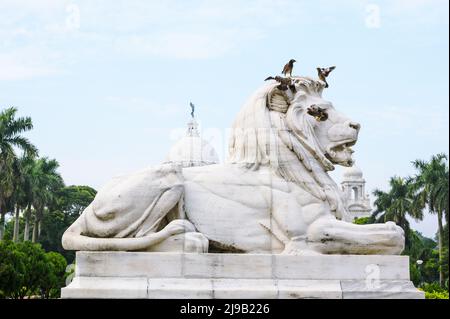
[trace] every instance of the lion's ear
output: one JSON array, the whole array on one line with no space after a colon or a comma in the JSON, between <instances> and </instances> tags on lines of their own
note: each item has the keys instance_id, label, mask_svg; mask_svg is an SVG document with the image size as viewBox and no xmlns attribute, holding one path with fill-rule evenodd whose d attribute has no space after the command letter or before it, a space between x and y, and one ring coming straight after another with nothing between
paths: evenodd
<instances>
[{"instance_id":1,"label":"lion's ear","mask_svg":"<svg viewBox=\"0 0 450 319\"><path fill-rule=\"evenodd\" d=\"M277 111L282 113L286 113L289 108L290 104L290 99L286 93L286 92L281 90L276 87L271 90L267 96L267 105L270 110Z\"/></svg>"}]
</instances>

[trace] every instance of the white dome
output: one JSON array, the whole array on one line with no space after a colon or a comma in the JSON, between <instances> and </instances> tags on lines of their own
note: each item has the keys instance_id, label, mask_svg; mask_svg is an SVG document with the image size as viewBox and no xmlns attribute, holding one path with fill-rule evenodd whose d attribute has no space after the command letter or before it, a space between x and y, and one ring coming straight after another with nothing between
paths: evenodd
<instances>
[{"instance_id":1,"label":"white dome","mask_svg":"<svg viewBox=\"0 0 450 319\"><path fill-rule=\"evenodd\" d=\"M353 166L346 169L345 170L343 174L343 177L344 181L347 180L359 180L363 179L363 174L362 170L358 167L354 165Z\"/></svg>"},{"instance_id":2,"label":"white dome","mask_svg":"<svg viewBox=\"0 0 450 319\"><path fill-rule=\"evenodd\" d=\"M188 129L187 134L176 143L170 150L166 159L165 163L176 163L186 167L209 165L219 163L219 158L216 151L209 143L202 139L201 139L197 130L197 124L194 119L188 123Z\"/></svg>"}]
</instances>

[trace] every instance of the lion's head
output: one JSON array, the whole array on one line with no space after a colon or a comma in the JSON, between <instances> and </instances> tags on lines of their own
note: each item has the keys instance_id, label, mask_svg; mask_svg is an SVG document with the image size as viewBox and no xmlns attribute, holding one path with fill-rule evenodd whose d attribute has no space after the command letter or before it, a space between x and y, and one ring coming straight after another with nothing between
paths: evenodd
<instances>
[{"instance_id":1,"label":"lion's head","mask_svg":"<svg viewBox=\"0 0 450 319\"><path fill-rule=\"evenodd\" d=\"M234 123L229 145L229 155L228 162L240 164L256 169L261 165L269 165L275 168L278 173L287 180L295 182L308 190L314 195L324 200L328 199L332 208L337 209L341 202L339 191L326 172L334 169L335 164L346 166L353 165L351 146L356 143L360 126L336 110L331 103L322 98L323 82L304 77L294 77L295 90L288 90L284 91L277 88L277 83L271 83L264 86L253 95L244 106L238 115Z\"/></svg>"}]
</instances>

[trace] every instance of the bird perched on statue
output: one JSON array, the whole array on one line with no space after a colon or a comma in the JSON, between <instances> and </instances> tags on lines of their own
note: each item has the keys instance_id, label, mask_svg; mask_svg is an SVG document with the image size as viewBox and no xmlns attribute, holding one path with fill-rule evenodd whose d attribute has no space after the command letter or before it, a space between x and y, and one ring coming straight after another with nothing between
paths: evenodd
<instances>
[{"instance_id":1,"label":"bird perched on statue","mask_svg":"<svg viewBox=\"0 0 450 319\"><path fill-rule=\"evenodd\" d=\"M269 76L271 77L266 78L265 81L272 80L274 80L281 84L276 87L280 90L285 91L289 88L294 93L296 93L296 89L294 84L292 83L292 79L279 76L274 76L276 77Z\"/></svg>"},{"instance_id":2,"label":"bird perched on statue","mask_svg":"<svg viewBox=\"0 0 450 319\"><path fill-rule=\"evenodd\" d=\"M326 83L325 88L328 88L329 86L327 81L326 80L326 79L331 72L337 67L335 66L331 66L333 67L325 68L317 68L319 79Z\"/></svg>"},{"instance_id":3,"label":"bird perched on statue","mask_svg":"<svg viewBox=\"0 0 450 319\"><path fill-rule=\"evenodd\" d=\"M307 109L307 114L311 115L312 116L318 121L325 121L328 119L328 115L325 109L319 107L315 105L313 105Z\"/></svg>"},{"instance_id":4,"label":"bird perched on statue","mask_svg":"<svg viewBox=\"0 0 450 319\"><path fill-rule=\"evenodd\" d=\"M288 73L291 78L292 75L293 67L296 60L292 59L284 66L284 67L282 71L282 75L283 73L286 77Z\"/></svg>"}]
</instances>

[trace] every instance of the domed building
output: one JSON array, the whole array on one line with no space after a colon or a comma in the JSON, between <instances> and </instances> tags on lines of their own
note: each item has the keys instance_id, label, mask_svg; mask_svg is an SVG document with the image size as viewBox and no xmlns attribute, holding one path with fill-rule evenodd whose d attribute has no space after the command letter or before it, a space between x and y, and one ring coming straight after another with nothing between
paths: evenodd
<instances>
[{"instance_id":1,"label":"domed building","mask_svg":"<svg viewBox=\"0 0 450 319\"><path fill-rule=\"evenodd\" d=\"M208 165L219 163L219 158L217 153L213 147L206 141L201 138L198 129L198 125L192 113L192 117L188 124L186 135L173 145L166 158L165 163L174 163L179 164L184 167L188 167Z\"/></svg>"},{"instance_id":2,"label":"domed building","mask_svg":"<svg viewBox=\"0 0 450 319\"><path fill-rule=\"evenodd\" d=\"M348 210L353 218L367 217L371 215L372 208L371 207L369 195L365 191L365 181L363 177L363 173L361 169L354 165L352 167L348 168L344 171L343 178L341 184L344 194Z\"/></svg>"}]
</instances>

